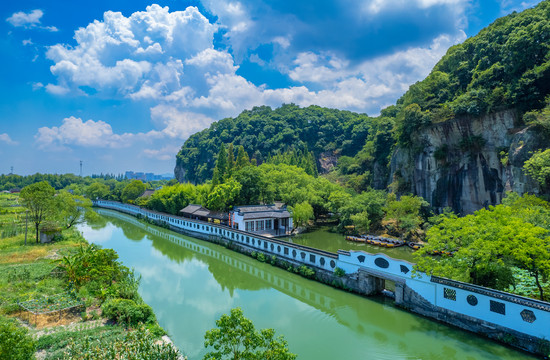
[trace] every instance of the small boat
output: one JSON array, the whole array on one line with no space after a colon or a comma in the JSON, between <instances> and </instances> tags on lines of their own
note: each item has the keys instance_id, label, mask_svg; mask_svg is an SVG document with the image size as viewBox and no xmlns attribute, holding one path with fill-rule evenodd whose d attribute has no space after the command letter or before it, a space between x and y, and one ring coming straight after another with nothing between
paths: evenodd
<instances>
[{"instance_id":1,"label":"small boat","mask_svg":"<svg viewBox=\"0 0 550 360\"><path fill-rule=\"evenodd\" d=\"M423 247L423 244L420 243L408 242L407 245L414 250L417 250Z\"/></svg>"},{"instance_id":2,"label":"small boat","mask_svg":"<svg viewBox=\"0 0 550 360\"><path fill-rule=\"evenodd\" d=\"M406 245L405 242L400 240L383 237L368 235L362 235L360 236L346 236L346 240L354 242L360 242L365 243L376 246L380 246L390 248L392 248Z\"/></svg>"}]
</instances>

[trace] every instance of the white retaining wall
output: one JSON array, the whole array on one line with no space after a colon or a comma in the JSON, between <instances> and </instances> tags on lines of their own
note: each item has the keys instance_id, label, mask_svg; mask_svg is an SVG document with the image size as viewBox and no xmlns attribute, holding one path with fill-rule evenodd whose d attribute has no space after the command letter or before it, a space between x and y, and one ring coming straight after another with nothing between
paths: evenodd
<instances>
[{"instance_id":1,"label":"white retaining wall","mask_svg":"<svg viewBox=\"0 0 550 360\"><path fill-rule=\"evenodd\" d=\"M226 226L159 213L132 205L109 201L97 200L94 205L104 208L108 208L164 222L182 230L230 240L245 247L282 258L301 263L308 266L330 271L338 267L342 269L348 274L357 273L360 268L379 277L401 282L420 295L431 304L463 315L507 328L542 339L550 339L550 303L543 302L490 289L441 278L429 276L423 273L417 272L413 275L413 264L403 260L397 260L382 254L372 254L361 251L340 251L336 254L272 238L265 237L230 228Z\"/></svg>"}]
</instances>

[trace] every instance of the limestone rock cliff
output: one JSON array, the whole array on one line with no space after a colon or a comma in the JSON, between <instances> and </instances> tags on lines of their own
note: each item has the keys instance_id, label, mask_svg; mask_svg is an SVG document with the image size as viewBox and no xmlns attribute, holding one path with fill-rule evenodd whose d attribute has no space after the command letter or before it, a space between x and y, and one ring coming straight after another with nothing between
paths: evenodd
<instances>
[{"instance_id":1,"label":"limestone rock cliff","mask_svg":"<svg viewBox=\"0 0 550 360\"><path fill-rule=\"evenodd\" d=\"M522 171L523 164L534 150L545 147L544 140L533 128L516 129L518 121L516 111L509 110L478 117L464 117L433 125L420 131L415 142L417 146L410 149L399 148L395 151L390 164L390 181L402 192L411 192L424 198L434 207L440 210L450 206L454 211L464 214L471 213L481 208L500 203L506 191L515 191L521 194L528 192L537 192L537 185L524 175Z\"/></svg>"},{"instance_id":2,"label":"limestone rock cliff","mask_svg":"<svg viewBox=\"0 0 550 360\"><path fill-rule=\"evenodd\" d=\"M186 181L185 178L185 169L181 165L178 160L174 169L174 174L176 179L179 183L183 183Z\"/></svg>"}]
</instances>

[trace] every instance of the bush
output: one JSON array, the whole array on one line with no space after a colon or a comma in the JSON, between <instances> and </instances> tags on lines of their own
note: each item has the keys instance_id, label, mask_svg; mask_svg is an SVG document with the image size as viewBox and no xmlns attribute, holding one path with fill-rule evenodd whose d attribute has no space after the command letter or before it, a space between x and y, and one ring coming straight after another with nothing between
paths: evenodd
<instances>
[{"instance_id":1,"label":"bush","mask_svg":"<svg viewBox=\"0 0 550 360\"><path fill-rule=\"evenodd\" d=\"M262 253L258 253L257 256L257 260L261 262L265 262L266 260L266 258L264 254Z\"/></svg>"},{"instance_id":2,"label":"bush","mask_svg":"<svg viewBox=\"0 0 550 360\"><path fill-rule=\"evenodd\" d=\"M28 330L17 325L14 320L13 320L0 316L0 360L24 360L31 359L34 354L36 345L32 338L28 334Z\"/></svg>"},{"instance_id":3,"label":"bush","mask_svg":"<svg viewBox=\"0 0 550 360\"><path fill-rule=\"evenodd\" d=\"M160 360L175 360L180 359L180 353L176 348L169 344L164 343L156 344L156 338L146 329L141 327L134 331L128 332L124 339L119 339L115 340L109 339L104 340L98 339L88 339L70 344L66 352L64 358L77 360L92 359L97 360L118 359L147 360L151 359Z\"/></svg>"},{"instance_id":4,"label":"bush","mask_svg":"<svg viewBox=\"0 0 550 360\"><path fill-rule=\"evenodd\" d=\"M315 275L315 271L312 269L304 265L303 265L298 268L299 273L303 276L307 278L311 278Z\"/></svg>"},{"instance_id":5,"label":"bush","mask_svg":"<svg viewBox=\"0 0 550 360\"><path fill-rule=\"evenodd\" d=\"M154 312L150 306L145 304L136 304L133 300L125 299L109 299L102 306L103 315L118 323L125 324L129 326L136 325L140 323L151 324L155 322Z\"/></svg>"},{"instance_id":6,"label":"bush","mask_svg":"<svg viewBox=\"0 0 550 360\"><path fill-rule=\"evenodd\" d=\"M334 273L337 277L341 277L345 275L346 274L344 269L337 267L334 269Z\"/></svg>"}]
</instances>

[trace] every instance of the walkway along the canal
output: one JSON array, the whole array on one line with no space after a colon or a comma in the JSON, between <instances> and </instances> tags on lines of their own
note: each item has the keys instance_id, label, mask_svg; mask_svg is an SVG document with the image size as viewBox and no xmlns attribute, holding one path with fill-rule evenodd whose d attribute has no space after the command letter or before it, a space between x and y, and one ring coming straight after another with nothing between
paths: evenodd
<instances>
[{"instance_id":1,"label":"walkway along the canal","mask_svg":"<svg viewBox=\"0 0 550 360\"><path fill-rule=\"evenodd\" d=\"M393 259L383 254L371 254L361 251L341 251L337 254L233 229L225 226L183 218L156 212L131 205L108 201L96 200L94 206L112 209L165 224L169 225L171 229L208 241L225 243L243 253L262 252L266 257L273 256L291 263L315 268L317 279L325 283L340 282L346 287L360 294L371 295L380 293L386 286L386 282L393 282L395 286L395 304L416 313L481 334L527 351L544 356L550 354L550 326L550 303L535 300L469 284L419 273L412 275L413 264L406 261ZM336 268L344 269L346 275L340 278L333 273Z\"/></svg>"}]
</instances>

